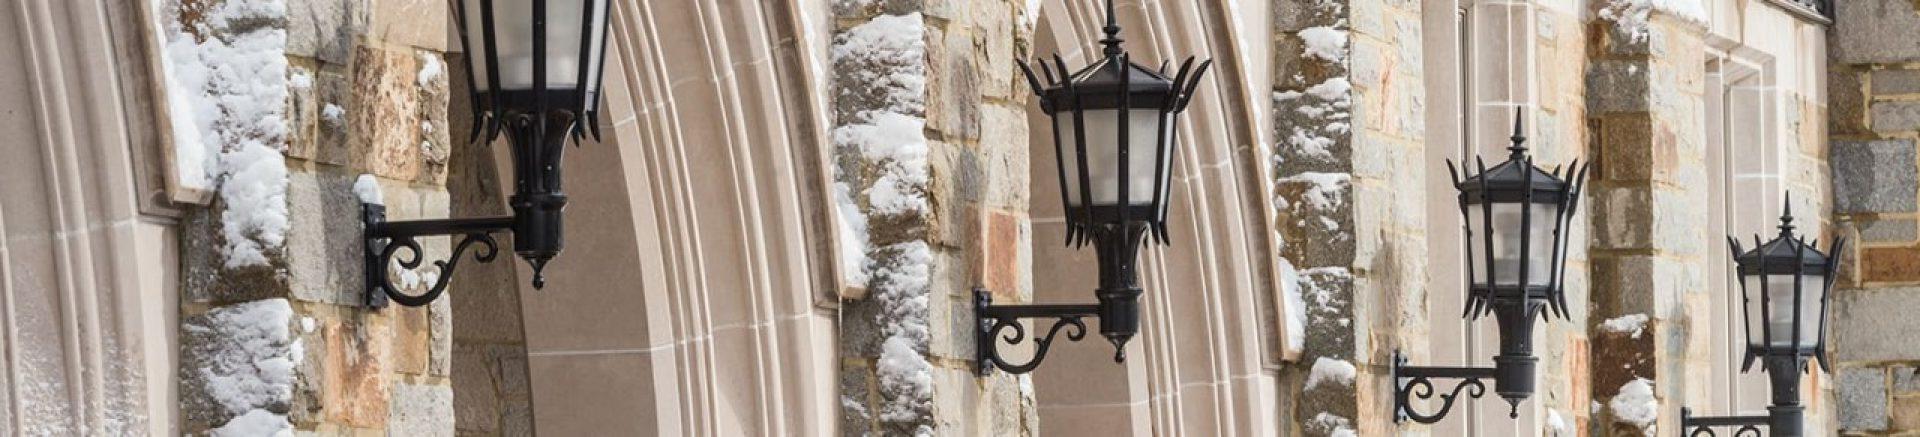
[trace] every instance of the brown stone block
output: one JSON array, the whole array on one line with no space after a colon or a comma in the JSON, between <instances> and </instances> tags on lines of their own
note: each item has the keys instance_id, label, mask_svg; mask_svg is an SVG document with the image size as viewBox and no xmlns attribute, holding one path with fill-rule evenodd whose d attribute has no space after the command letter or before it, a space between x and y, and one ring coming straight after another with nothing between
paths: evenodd
<instances>
[{"instance_id":1,"label":"brown stone block","mask_svg":"<svg viewBox=\"0 0 1920 437\"><path fill-rule=\"evenodd\" d=\"M393 51L361 45L357 50L352 75L352 97L345 109L348 122L349 142L356 168L370 169L378 175L398 180L416 180L422 166L420 124L417 107L420 103L416 88L418 61L412 51Z\"/></svg>"},{"instance_id":2,"label":"brown stone block","mask_svg":"<svg viewBox=\"0 0 1920 437\"><path fill-rule=\"evenodd\" d=\"M329 422L356 427L376 428L384 427L389 413L386 380L392 331L386 316L362 314L351 314L324 321L323 334L326 346L322 372L321 404L326 411L323 416Z\"/></svg>"},{"instance_id":3,"label":"brown stone block","mask_svg":"<svg viewBox=\"0 0 1920 437\"><path fill-rule=\"evenodd\" d=\"M1600 173L1606 179L1622 181L1638 181L1651 179L1654 173L1655 162L1654 149L1654 131L1650 117L1640 116L1602 118L1598 121L1600 134Z\"/></svg>"},{"instance_id":4,"label":"brown stone block","mask_svg":"<svg viewBox=\"0 0 1920 437\"><path fill-rule=\"evenodd\" d=\"M1565 374L1571 384L1570 390L1571 404L1576 407L1569 411L1576 418L1583 422L1590 417L1589 409L1577 407L1588 405L1592 398L1591 358L1588 338L1573 336L1568 336L1565 354Z\"/></svg>"},{"instance_id":5,"label":"brown stone block","mask_svg":"<svg viewBox=\"0 0 1920 437\"><path fill-rule=\"evenodd\" d=\"M1021 217L1015 213L999 210L991 210L986 212L984 219L984 231L982 235L982 245L985 249L985 256L981 263L983 271L982 284L992 291L995 299L1007 302L1015 301L1020 294L1020 280L1022 265L1022 253L1027 246L1022 243Z\"/></svg>"},{"instance_id":6,"label":"brown stone block","mask_svg":"<svg viewBox=\"0 0 1920 437\"><path fill-rule=\"evenodd\" d=\"M1637 337L1631 333L1610 332L1603 329L1594 329L1590 354L1590 375L1594 390L1608 398L1616 395L1619 388L1638 378L1655 380L1655 352L1653 328L1651 325Z\"/></svg>"},{"instance_id":7,"label":"brown stone block","mask_svg":"<svg viewBox=\"0 0 1920 437\"><path fill-rule=\"evenodd\" d=\"M1920 282L1920 248L1862 248L1859 257L1863 282Z\"/></svg>"},{"instance_id":8,"label":"brown stone block","mask_svg":"<svg viewBox=\"0 0 1920 437\"><path fill-rule=\"evenodd\" d=\"M1828 89L1829 129L1835 134L1860 134L1868 132L1866 121L1866 100L1864 86L1860 79L1864 74L1844 65L1835 65L1829 68L1828 79Z\"/></svg>"}]
</instances>

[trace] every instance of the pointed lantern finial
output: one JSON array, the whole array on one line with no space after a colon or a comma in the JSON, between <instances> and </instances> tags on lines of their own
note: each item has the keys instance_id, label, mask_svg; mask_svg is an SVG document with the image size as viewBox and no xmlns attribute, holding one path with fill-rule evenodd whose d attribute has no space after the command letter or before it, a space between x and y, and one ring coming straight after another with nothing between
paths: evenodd
<instances>
[{"instance_id":1,"label":"pointed lantern finial","mask_svg":"<svg viewBox=\"0 0 1920 437\"><path fill-rule=\"evenodd\" d=\"M1783 212L1780 218L1781 222L1779 228L1783 236L1790 235L1795 226L1792 224L1793 218L1791 214L1791 209L1792 205L1791 198L1791 193L1790 191L1785 194L1785 200L1783 204Z\"/></svg>"},{"instance_id":2,"label":"pointed lantern finial","mask_svg":"<svg viewBox=\"0 0 1920 437\"><path fill-rule=\"evenodd\" d=\"M1526 140L1522 124L1523 116L1522 110L1516 108L1514 122L1513 132L1510 137L1511 143L1509 149L1512 154L1512 158L1517 159L1522 158L1527 150L1524 144Z\"/></svg>"},{"instance_id":3,"label":"pointed lantern finial","mask_svg":"<svg viewBox=\"0 0 1920 437\"><path fill-rule=\"evenodd\" d=\"M1118 25L1114 0L1106 0L1106 23L1103 29L1106 35L1100 42L1105 46L1103 53L1108 56L1116 56L1122 53L1121 44L1125 41L1119 35L1121 29Z\"/></svg>"}]
</instances>

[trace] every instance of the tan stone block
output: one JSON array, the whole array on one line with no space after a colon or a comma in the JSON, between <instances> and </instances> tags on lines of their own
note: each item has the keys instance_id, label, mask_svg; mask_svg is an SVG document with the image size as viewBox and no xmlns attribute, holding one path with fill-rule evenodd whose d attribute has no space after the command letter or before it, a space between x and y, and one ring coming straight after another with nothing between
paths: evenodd
<instances>
[{"instance_id":1,"label":"tan stone block","mask_svg":"<svg viewBox=\"0 0 1920 437\"><path fill-rule=\"evenodd\" d=\"M384 427L389 411L386 373L388 368L391 332L387 317L382 315L355 314L322 321L326 347L322 372L321 406L326 410L323 416L327 421L355 427L372 428Z\"/></svg>"},{"instance_id":2,"label":"tan stone block","mask_svg":"<svg viewBox=\"0 0 1920 437\"><path fill-rule=\"evenodd\" d=\"M288 133L287 137L288 143L285 156L309 160L315 159L318 146L319 96L316 87L313 69L306 67L304 62L293 61L289 69L290 82L287 115Z\"/></svg>"},{"instance_id":3,"label":"tan stone block","mask_svg":"<svg viewBox=\"0 0 1920 437\"><path fill-rule=\"evenodd\" d=\"M451 10L443 0L377 0L373 2L373 9L368 33L369 38L387 43L411 46L439 51L458 50L458 41L452 37Z\"/></svg>"},{"instance_id":4,"label":"tan stone block","mask_svg":"<svg viewBox=\"0 0 1920 437\"><path fill-rule=\"evenodd\" d=\"M1920 431L1920 395L1894 396L1891 406L1891 429L1902 430Z\"/></svg>"},{"instance_id":5,"label":"tan stone block","mask_svg":"<svg viewBox=\"0 0 1920 437\"><path fill-rule=\"evenodd\" d=\"M352 97L346 108L350 147L356 168L370 169L377 175L399 180L416 180L422 164L420 145L421 131L417 108L420 103L416 88L418 61L411 51L392 51L362 45L356 53L356 60L352 74Z\"/></svg>"},{"instance_id":6,"label":"tan stone block","mask_svg":"<svg viewBox=\"0 0 1920 437\"><path fill-rule=\"evenodd\" d=\"M429 322L428 307L406 307L397 305L389 308L393 315L395 322L392 345L392 372L418 375L425 374L430 360L431 326Z\"/></svg>"},{"instance_id":7,"label":"tan stone block","mask_svg":"<svg viewBox=\"0 0 1920 437\"><path fill-rule=\"evenodd\" d=\"M1862 280L1866 282L1911 282L1920 281L1920 248L1862 248L1860 254Z\"/></svg>"}]
</instances>

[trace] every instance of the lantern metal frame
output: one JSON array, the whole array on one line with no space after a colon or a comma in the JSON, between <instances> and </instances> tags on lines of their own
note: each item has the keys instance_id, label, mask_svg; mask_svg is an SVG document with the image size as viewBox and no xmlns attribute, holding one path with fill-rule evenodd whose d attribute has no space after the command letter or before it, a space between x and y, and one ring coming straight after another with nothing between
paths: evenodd
<instances>
[{"instance_id":1,"label":"lantern metal frame","mask_svg":"<svg viewBox=\"0 0 1920 437\"><path fill-rule=\"evenodd\" d=\"M1569 312L1563 288L1569 228L1583 190L1587 167L1576 160L1568 167L1546 171L1534 166L1525 143L1520 115L1516 113L1508 160L1491 168L1476 158L1477 174L1462 179L1460 170L1449 160L1448 168L1459 195L1460 211L1468 222L1463 226L1468 248L1468 301L1461 316L1472 320L1491 314L1499 325L1500 351L1493 367L1431 367L1407 365L1407 358L1395 350L1390 370L1394 385L1394 420L1429 424L1438 422L1451 412L1463 394L1474 399L1485 395L1487 378L1494 382L1494 391L1511 405L1510 417L1518 418L1517 405L1534 393L1537 359L1533 353L1532 334L1536 320L1546 320L1557 314L1564 319ZM1494 227L1494 204L1512 204L1520 206L1520 226L1508 232L1519 232L1519 253L1516 279L1508 285L1495 276L1494 246L1499 235ZM1535 220L1554 220L1551 240L1540 247L1545 259L1536 259L1531 247ZM1529 267L1536 262L1548 262L1549 280L1543 284L1533 284L1528 277ZM1437 399L1441 405L1431 413L1423 413L1413 407L1412 401ZM1449 392L1436 391L1434 379L1460 379ZM1533 217L1533 206L1550 205L1555 207L1554 217ZM1481 233L1475 234L1470 210L1477 207L1482 214ZM1482 281L1476 268L1475 257L1484 257L1487 277ZM1483 242L1484 254L1473 253L1474 244ZM1474 241L1474 235L1482 235L1482 241Z\"/></svg>"},{"instance_id":2,"label":"lantern metal frame","mask_svg":"<svg viewBox=\"0 0 1920 437\"><path fill-rule=\"evenodd\" d=\"M611 9L598 7L613 0L583 0L576 83L570 88L548 88L548 2L561 0L531 0L531 90L503 89L495 23L495 0L477 0L479 17L470 16L464 0L451 0L461 46L472 51L472 37L484 43L483 53L467 53L468 57L479 56L489 85L484 90L476 83L473 59L460 63L467 70L473 129L468 142L485 145L505 134L512 154L515 190L508 200L513 215L431 220L387 221L385 205L362 203L366 296L365 304L376 309L386 306L389 300L408 306L424 306L436 300L446 289L462 256L474 245L481 246L471 258L486 264L496 258L499 246L492 233L512 233L515 252L533 268L532 284L536 289L545 287L544 266L563 249L563 215L568 199L562 187L561 155L569 138L577 145L588 138L600 139L597 108L611 20L594 13ZM423 293L410 296L394 283L387 269L393 264L409 272L421 266L424 256L418 238L435 236L457 237L451 257L434 261L434 278ZM482 35L469 35L468 19L480 19Z\"/></svg>"},{"instance_id":3,"label":"lantern metal frame","mask_svg":"<svg viewBox=\"0 0 1920 437\"><path fill-rule=\"evenodd\" d=\"M1030 372L1040 365L1053 341L1065 329L1070 342L1082 339L1088 331L1083 319L1099 318L1100 332L1116 347L1115 362L1125 361L1125 344L1138 332L1140 288L1136 260L1142 244L1169 243L1165 222L1171 193L1171 165L1177 145L1177 116L1187 108L1211 62L1187 58L1170 80L1165 62L1156 71L1135 63L1123 48L1112 0L1106 2L1102 58L1074 73L1059 55L1040 63L1040 75L1025 61L1018 63L1026 80L1038 96L1041 109L1055 121L1054 143L1067 225L1067 244L1076 248L1092 243L1099 260L1100 282L1095 292L1098 304L1060 305L994 305L989 290L975 289L977 364L982 376L996 369L1018 374ZM1118 199L1112 206L1095 205L1089 171L1088 110L1117 110ZM1158 115L1158 145L1152 158L1130 156L1131 114L1136 111L1152 111ZM996 338L1017 346L1029 338L1021 319L1054 319L1046 334L1031 336L1036 349L1031 360L1015 363L1002 356ZM1132 202L1139 193L1130 193L1132 159L1154 159L1154 191L1143 205ZM1069 120L1075 132L1073 144L1066 144L1057 126ZM1078 187L1079 205L1070 198L1069 187Z\"/></svg>"},{"instance_id":4,"label":"lantern metal frame","mask_svg":"<svg viewBox=\"0 0 1920 437\"><path fill-rule=\"evenodd\" d=\"M1745 358L1741 368L1742 373L1750 371L1757 360L1763 362L1763 371L1769 375L1771 399L1767 415L1721 416L1693 416L1690 408L1682 408L1682 434L1691 437L1716 436L1715 428L1733 427L1735 436L1759 436L1763 427L1775 436L1798 437L1804 433L1804 408L1799 391L1802 375L1812 370L1812 361L1817 361L1823 371L1832 371L1824 350L1828 307L1841 253L1846 243L1845 238L1836 238L1824 254L1817 249L1818 241L1810 243L1795 234L1789 194L1780 219L1779 234L1771 241L1761 242L1759 234L1754 236L1755 248L1744 251L1736 238L1728 237L1729 246L1736 265L1736 279L1757 278L1760 290L1748 290L1745 280L1739 281L1742 294L1741 309L1746 320ZM1771 289L1767 276L1790 275L1794 276L1792 338L1785 346L1776 346L1773 341ZM1803 323L1817 323L1813 344L1800 344ZM1816 320L1802 320L1804 305L1819 304ZM1809 285L1820 286L1818 301L1804 300ZM1760 314L1754 314L1751 305L1755 294L1760 295ZM1821 284L1807 284L1809 274L1820 274ZM1754 317L1759 317L1759 343L1755 344Z\"/></svg>"}]
</instances>

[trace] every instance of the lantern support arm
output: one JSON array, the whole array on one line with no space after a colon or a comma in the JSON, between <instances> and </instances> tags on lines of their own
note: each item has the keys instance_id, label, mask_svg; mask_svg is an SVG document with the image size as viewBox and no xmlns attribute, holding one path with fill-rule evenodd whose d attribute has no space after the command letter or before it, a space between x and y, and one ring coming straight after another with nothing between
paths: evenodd
<instances>
[{"instance_id":1,"label":"lantern support arm","mask_svg":"<svg viewBox=\"0 0 1920 437\"><path fill-rule=\"evenodd\" d=\"M1776 437L1800 437L1804 431L1804 407L1800 401L1799 387L1802 373L1807 369L1807 357L1794 355L1765 357L1765 370L1768 374L1772 387L1772 402L1766 415L1726 416L1709 416L1693 417L1690 408L1682 408L1682 435L1688 437L1713 437L1717 435L1713 428L1736 427L1733 435L1737 437L1746 436L1759 437L1763 428Z\"/></svg>"},{"instance_id":2,"label":"lantern support arm","mask_svg":"<svg viewBox=\"0 0 1920 437\"><path fill-rule=\"evenodd\" d=\"M1088 330L1083 319L1099 318L1100 304L1075 304L993 305L990 291L977 287L974 291L974 307L976 315L976 350L979 375L985 376L997 369L1013 374L1024 374L1036 369L1045 358L1052 343L1062 330L1066 330L1067 339L1076 342L1084 338ZM1002 330L1011 330L1002 338L1010 345L1017 345L1028 340L1028 334L1020 319L1054 319L1051 327L1046 330L1044 335L1037 333L1032 337L1034 351L1031 359L1021 363L1010 362L999 353L996 337Z\"/></svg>"},{"instance_id":3,"label":"lantern support arm","mask_svg":"<svg viewBox=\"0 0 1920 437\"><path fill-rule=\"evenodd\" d=\"M1462 393L1474 399L1483 397L1487 391L1484 379L1497 379L1501 373L1500 367L1440 367L1408 366L1406 357L1396 349L1392 358L1391 375L1395 385L1395 421L1412 420L1419 423L1430 424L1438 422L1451 412ZM1439 397L1440 406L1431 413L1422 413L1414 409L1412 403L1414 399L1426 400ZM1443 393L1435 391L1434 379L1456 379L1460 380L1451 390Z\"/></svg>"},{"instance_id":4,"label":"lantern support arm","mask_svg":"<svg viewBox=\"0 0 1920 437\"><path fill-rule=\"evenodd\" d=\"M1693 416L1690 408L1682 408L1682 436L1689 437L1714 437L1718 435L1715 428L1734 428L1733 437L1758 437L1762 435L1761 429L1770 425L1771 415L1721 416Z\"/></svg>"},{"instance_id":5,"label":"lantern support arm","mask_svg":"<svg viewBox=\"0 0 1920 437\"><path fill-rule=\"evenodd\" d=\"M386 221L386 209L383 205L363 203L363 225L365 301L369 308L385 308L389 301L415 307L430 304L445 291L461 258L475 244L482 246L472 256L479 263L490 263L498 255L498 244L491 234L499 232L511 232L515 222L514 216L399 221ZM404 272L411 272L421 265L425 254L417 237L454 236L456 242L448 259L432 261L436 269L423 276L402 276L426 279L426 291L416 296L401 292L405 285L397 286L388 272L388 267L397 262Z\"/></svg>"}]
</instances>

